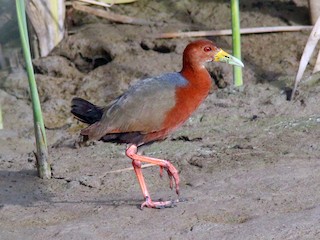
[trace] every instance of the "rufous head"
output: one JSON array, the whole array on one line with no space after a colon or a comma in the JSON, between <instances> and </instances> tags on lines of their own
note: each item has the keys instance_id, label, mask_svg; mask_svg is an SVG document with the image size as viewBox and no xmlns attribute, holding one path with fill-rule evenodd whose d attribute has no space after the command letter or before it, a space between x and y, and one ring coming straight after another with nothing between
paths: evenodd
<instances>
[{"instance_id":1,"label":"rufous head","mask_svg":"<svg viewBox=\"0 0 320 240\"><path fill-rule=\"evenodd\" d=\"M192 66L198 65L202 67L206 62L210 62L214 61L219 62L225 62L229 64L244 67L243 63L238 59L227 53L220 48L217 47L212 41L206 40L196 40L187 45L187 46L184 51L183 56L183 63L185 64L194 65Z\"/></svg>"}]
</instances>

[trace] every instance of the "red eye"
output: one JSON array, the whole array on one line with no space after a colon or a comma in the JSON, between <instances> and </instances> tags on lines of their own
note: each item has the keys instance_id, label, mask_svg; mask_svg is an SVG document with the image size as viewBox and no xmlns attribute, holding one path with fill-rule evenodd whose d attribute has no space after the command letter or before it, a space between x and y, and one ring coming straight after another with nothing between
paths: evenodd
<instances>
[{"instance_id":1,"label":"red eye","mask_svg":"<svg viewBox=\"0 0 320 240\"><path fill-rule=\"evenodd\" d=\"M203 49L205 50L203 51L208 52L212 50L210 46L209 48L208 46Z\"/></svg>"}]
</instances>

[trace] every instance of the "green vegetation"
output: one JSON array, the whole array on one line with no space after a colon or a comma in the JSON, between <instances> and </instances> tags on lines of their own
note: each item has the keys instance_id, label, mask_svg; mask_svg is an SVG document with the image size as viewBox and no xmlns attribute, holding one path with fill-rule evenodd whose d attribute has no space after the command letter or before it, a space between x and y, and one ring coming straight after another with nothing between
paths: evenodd
<instances>
[{"instance_id":1,"label":"green vegetation","mask_svg":"<svg viewBox=\"0 0 320 240\"><path fill-rule=\"evenodd\" d=\"M239 5L239 0L231 0L231 4L232 24L232 34L233 52L233 56L241 60L241 45L240 26ZM243 85L242 71L242 67L234 66L234 85L238 87Z\"/></svg>"},{"instance_id":2,"label":"green vegetation","mask_svg":"<svg viewBox=\"0 0 320 240\"><path fill-rule=\"evenodd\" d=\"M28 34L26 19L25 5L24 0L16 0L16 6L18 21L20 35L24 57L25 59L27 73L29 82L31 98L33 111L35 136L36 138L37 153L36 153L38 173L41 178L51 178L51 171L50 166L47 161L48 156L47 149L47 144L44 123L41 110L40 102L35 79L31 58L30 48Z\"/></svg>"}]
</instances>

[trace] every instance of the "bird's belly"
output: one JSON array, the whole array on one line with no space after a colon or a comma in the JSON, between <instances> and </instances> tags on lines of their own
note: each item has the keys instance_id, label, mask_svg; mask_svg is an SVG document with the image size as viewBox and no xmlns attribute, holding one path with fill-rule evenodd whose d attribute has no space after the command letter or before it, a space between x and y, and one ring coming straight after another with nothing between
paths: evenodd
<instances>
[{"instance_id":1,"label":"bird's belly","mask_svg":"<svg viewBox=\"0 0 320 240\"><path fill-rule=\"evenodd\" d=\"M144 143L146 143L165 139L167 136L178 128L185 123L193 112L194 111L187 110L184 108L180 108L179 110L170 112L169 113L166 118L165 122L164 122L162 130L146 134L144 138Z\"/></svg>"},{"instance_id":2,"label":"bird's belly","mask_svg":"<svg viewBox=\"0 0 320 240\"><path fill-rule=\"evenodd\" d=\"M148 133L145 138L146 141L151 141L160 140L166 138L168 134L174 131L187 121L188 119L204 100L207 96L209 92L210 88L210 83L201 88L197 88L191 85L185 88L181 88L176 91L176 102L173 108L168 111L162 124L161 130L156 132Z\"/></svg>"}]
</instances>

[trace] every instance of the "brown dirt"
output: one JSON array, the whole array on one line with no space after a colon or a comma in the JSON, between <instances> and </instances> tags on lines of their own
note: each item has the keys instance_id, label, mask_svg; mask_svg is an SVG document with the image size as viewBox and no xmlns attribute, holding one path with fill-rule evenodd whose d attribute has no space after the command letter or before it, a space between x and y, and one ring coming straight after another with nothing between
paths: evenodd
<instances>
[{"instance_id":1,"label":"brown dirt","mask_svg":"<svg viewBox=\"0 0 320 240\"><path fill-rule=\"evenodd\" d=\"M153 40L149 35L160 32L183 30L226 29L230 27L230 5L224 1L148 1L142 0L132 4L112 7L116 12L146 19L157 23L151 26L138 26L111 24L104 20L80 14L74 16L75 34L67 36L48 58L34 60L38 85L45 117L53 175L52 180L42 180L37 177L35 168L33 124L25 72L15 72L1 79L0 99L3 107L5 128L0 135L0 239L320 239L320 188L319 138L320 132L320 95L319 76L304 80L299 89L299 95L293 103L286 100L286 95L293 82L308 33L304 32L248 35L242 37L245 87L239 91L231 86L232 68L224 64L212 64L208 66L213 78L229 85L223 89L214 88L205 102L186 124L165 141L141 149L147 155L169 159L180 170L181 182L181 197L189 200L178 204L175 208L160 210L149 209L139 210L138 206L143 200L133 171L112 172L132 166L124 153L125 146L98 142L86 147L74 148L81 126L69 113L70 100L76 95L101 105L111 100L141 78L161 73L180 70L182 50L191 39ZM248 1L241 3L241 27L308 24L308 10L306 1ZM152 167L144 170L153 199L172 199L176 197L174 191L170 191L167 178L159 179L159 168ZM231 36L213 38L224 50L231 51ZM310 75L313 59L306 75Z\"/></svg>"}]
</instances>

